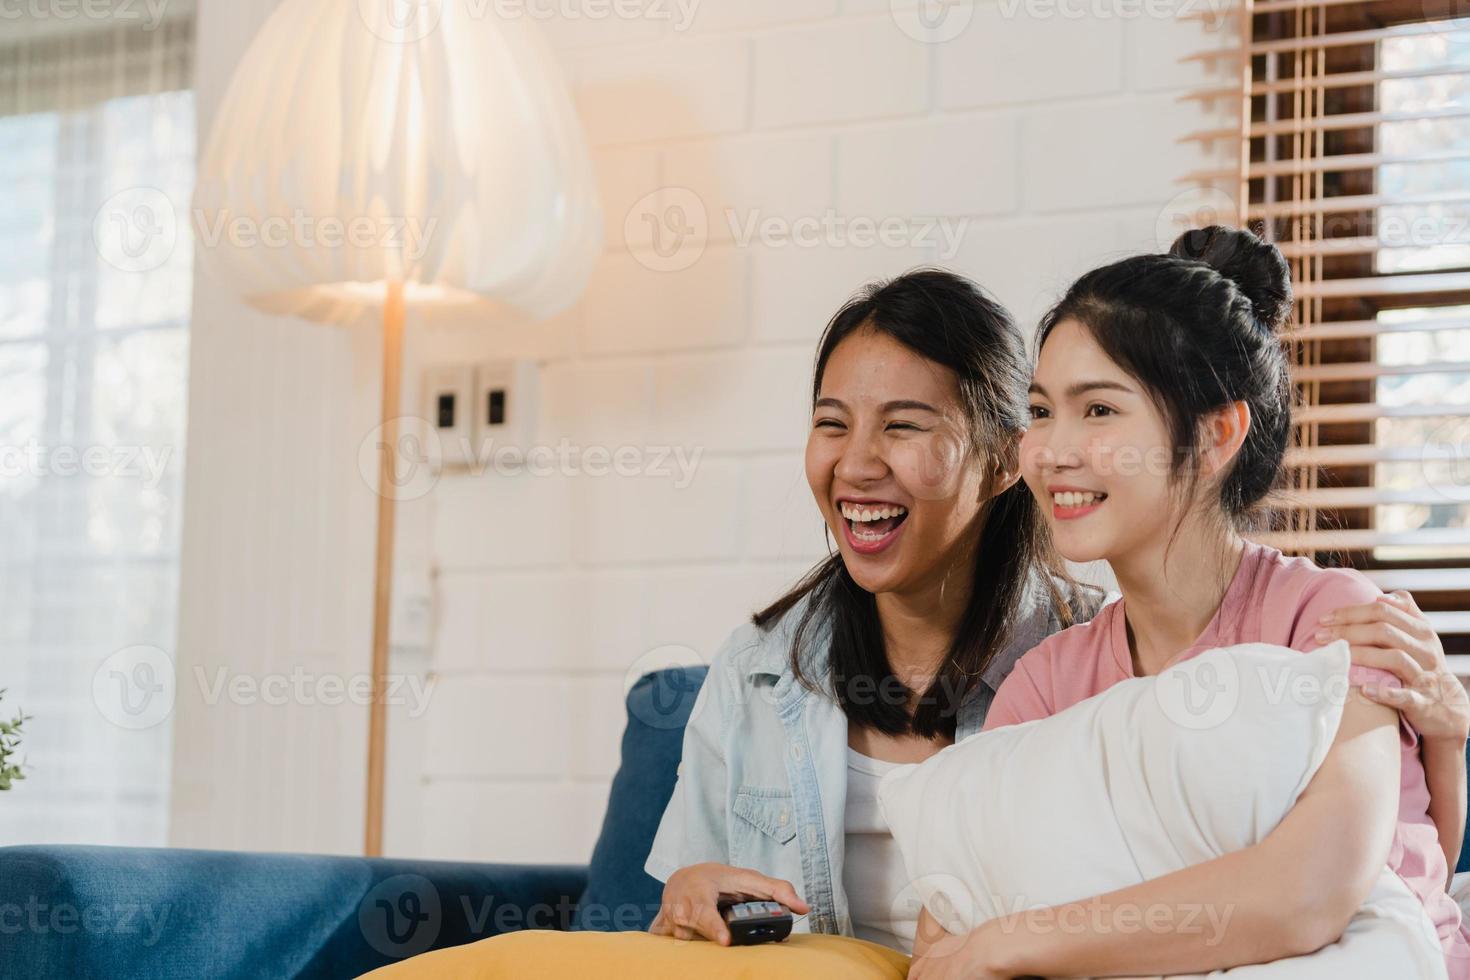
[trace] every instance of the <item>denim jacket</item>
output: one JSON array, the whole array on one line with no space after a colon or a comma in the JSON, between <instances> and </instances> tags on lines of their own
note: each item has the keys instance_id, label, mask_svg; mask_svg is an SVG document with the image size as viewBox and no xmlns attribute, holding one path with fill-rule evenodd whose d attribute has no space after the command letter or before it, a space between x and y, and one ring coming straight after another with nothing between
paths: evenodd
<instances>
[{"instance_id":1,"label":"denim jacket","mask_svg":"<svg viewBox=\"0 0 1470 980\"><path fill-rule=\"evenodd\" d=\"M765 633L749 622L736 629L718 651L690 712L674 793L663 814L644 870L664 883L676 869L709 861L752 869L791 882L812 912L794 926L799 931L853 935L847 898L842 888L849 723L841 707L830 696L815 694L796 681L790 662L791 634L804 609L805 598ZM998 688L1023 653L1063 627L1040 576L1030 582L1009 644L991 662L961 704L956 721L956 741L978 733ZM828 676L830 626L814 623L802 652L804 670L811 679ZM1076 622L1095 614L1096 605L1078 593L1071 598Z\"/></svg>"}]
</instances>

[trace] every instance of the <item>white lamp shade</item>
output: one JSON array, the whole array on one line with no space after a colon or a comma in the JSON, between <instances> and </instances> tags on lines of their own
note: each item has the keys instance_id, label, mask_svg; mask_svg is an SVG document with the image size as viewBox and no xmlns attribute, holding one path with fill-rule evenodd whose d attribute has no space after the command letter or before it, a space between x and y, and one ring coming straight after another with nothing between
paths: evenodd
<instances>
[{"instance_id":1,"label":"white lamp shade","mask_svg":"<svg viewBox=\"0 0 1470 980\"><path fill-rule=\"evenodd\" d=\"M259 309L321 320L346 320L381 298L385 282L402 281L410 303L503 303L536 316L550 316L574 303L586 284L602 243L602 218L590 161L578 120L552 55L527 17L498 17L496 4L475 0L284 0L255 38L230 82L202 154L193 206L196 254L210 272Z\"/></svg>"}]
</instances>

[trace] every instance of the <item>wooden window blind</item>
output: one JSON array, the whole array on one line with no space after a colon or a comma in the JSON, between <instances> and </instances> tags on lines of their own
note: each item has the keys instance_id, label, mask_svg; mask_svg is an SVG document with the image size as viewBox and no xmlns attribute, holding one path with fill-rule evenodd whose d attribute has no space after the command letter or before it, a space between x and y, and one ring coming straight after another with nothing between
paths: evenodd
<instances>
[{"instance_id":1,"label":"wooden window blind","mask_svg":"<svg viewBox=\"0 0 1470 980\"><path fill-rule=\"evenodd\" d=\"M1277 242L1291 264L1297 300L1293 323L1285 333L1299 399L1286 484L1270 501L1269 524L1256 538L1327 565L1359 567L1384 589L1409 588L1428 613L1452 654L1470 655L1470 19L1440 0L1261 0L1232 11L1240 44L1199 53L1217 70L1238 64L1239 85L1217 85L1187 95L1205 107L1240 106L1238 126L1192 132L1187 140L1239 143L1238 167L1190 174L1189 182L1229 194L1241 223Z\"/></svg>"}]
</instances>

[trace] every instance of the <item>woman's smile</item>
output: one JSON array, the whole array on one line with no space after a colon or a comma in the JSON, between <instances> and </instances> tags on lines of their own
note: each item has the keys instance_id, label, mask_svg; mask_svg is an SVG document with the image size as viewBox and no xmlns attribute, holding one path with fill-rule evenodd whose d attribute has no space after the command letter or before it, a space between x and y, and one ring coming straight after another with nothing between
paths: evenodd
<instances>
[{"instance_id":1,"label":"woman's smile","mask_svg":"<svg viewBox=\"0 0 1470 980\"><path fill-rule=\"evenodd\" d=\"M858 554L871 555L884 551L897 540L908 515L908 508L900 504L866 498L852 498L845 497L837 499L836 506L843 519L842 524L848 543Z\"/></svg>"},{"instance_id":2,"label":"woman's smile","mask_svg":"<svg viewBox=\"0 0 1470 980\"><path fill-rule=\"evenodd\" d=\"M1086 516L1095 512L1107 498L1106 493L1065 485L1048 485L1047 490L1051 496L1053 517L1058 520L1075 520Z\"/></svg>"}]
</instances>

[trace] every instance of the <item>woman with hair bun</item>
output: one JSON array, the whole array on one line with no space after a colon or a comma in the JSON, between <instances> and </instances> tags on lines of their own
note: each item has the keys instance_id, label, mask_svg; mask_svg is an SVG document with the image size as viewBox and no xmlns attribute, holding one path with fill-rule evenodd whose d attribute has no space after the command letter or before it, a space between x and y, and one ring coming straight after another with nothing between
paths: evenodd
<instances>
[{"instance_id":1,"label":"woman with hair bun","mask_svg":"<svg viewBox=\"0 0 1470 980\"><path fill-rule=\"evenodd\" d=\"M1441 943L1450 980L1470 978L1470 937L1446 888L1464 824L1464 750L1470 719L1463 692L1444 667L1442 650L1422 664L1394 650L1393 631L1420 636L1429 629L1410 602L1382 596L1364 575L1349 569L1320 567L1245 538L1259 506L1280 479L1291 432L1292 387L1278 334L1293 306L1288 266L1277 248L1248 232L1212 227L1182 235L1168 253L1131 257L1083 275L1043 320L1030 399L1032 421L1022 444L1021 476L1041 506L1059 554L1075 562L1107 560L1123 595L1089 621L1049 637L1021 658L996 695L984 729L1047 717L1131 677L1149 676L1215 647L1260 641L1306 651L1343 636L1354 647L1349 696L1335 740L1320 769L1282 822L1255 846L1134 886L1046 912L1081 928L1029 930L1027 912L995 919L962 937L948 937L926 910L918 924L913 979L1199 973L1307 954L1339 939L1387 864L1421 901ZM1230 924L1214 942L1188 930L1118 930L1094 923L1084 911L1095 901L1116 907L1173 909L1203 903L1230 910Z\"/></svg>"}]
</instances>

